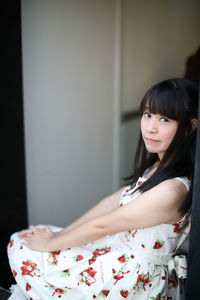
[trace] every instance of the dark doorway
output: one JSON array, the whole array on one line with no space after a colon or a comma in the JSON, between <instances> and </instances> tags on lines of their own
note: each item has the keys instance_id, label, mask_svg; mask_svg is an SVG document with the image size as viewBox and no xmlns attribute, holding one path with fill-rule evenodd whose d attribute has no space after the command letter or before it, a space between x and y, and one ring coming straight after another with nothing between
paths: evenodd
<instances>
[{"instance_id":1,"label":"dark doorway","mask_svg":"<svg viewBox=\"0 0 200 300\"><path fill-rule=\"evenodd\" d=\"M1 6L1 46L2 52L1 56L2 76L1 89L2 87L1 99L0 120L1 124L0 137L1 145L0 149L1 165L1 203L0 234L1 238L0 245L0 286L9 287L14 280L9 268L7 259L6 248L11 233L15 232L27 226L26 188L25 181L25 169L24 146L23 112L22 91L22 66L21 43L21 13L20 0L16 0L12 2L5 0Z\"/></svg>"},{"instance_id":2,"label":"dark doorway","mask_svg":"<svg viewBox=\"0 0 200 300\"><path fill-rule=\"evenodd\" d=\"M192 210L192 217L190 237L189 255L188 260L188 275L186 285L186 300L195 300L199 298L198 293L198 285L199 283L198 278L198 274L200 267L200 261L199 257L200 251L200 240L199 236L200 222L200 185L199 181L200 177L200 124L198 124L197 137L196 157L195 162L195 167L194 186ZM199 108L198 119L200 123L200 94L199 96Z\"/></svg>"}]
</instances>

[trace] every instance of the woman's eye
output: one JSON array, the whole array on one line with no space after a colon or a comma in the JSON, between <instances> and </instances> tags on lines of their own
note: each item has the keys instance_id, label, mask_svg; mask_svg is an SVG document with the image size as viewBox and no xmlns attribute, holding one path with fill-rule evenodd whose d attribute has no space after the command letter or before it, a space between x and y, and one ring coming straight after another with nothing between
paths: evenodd
<instances>
[{"instance_id":1,"label":"woman's eye","mask_svg":"<svg viewBox=\"0 0 200 300\"><path fill-rule=\"evenodd\" d=\"M146 118L150 118L151 116L151 114L147 112L144 112L143 114Z\"/></svg>"},{"instance_id":2,"label":"woman's eye","mask_svg":"<svg viewBox=\"0 0 200 300\"><path fill-rule=\"evenodd\" d=\"M168 122L169 120L165 117L161 117L160 120L162 122Z\"/></svg>"}]
</instances>

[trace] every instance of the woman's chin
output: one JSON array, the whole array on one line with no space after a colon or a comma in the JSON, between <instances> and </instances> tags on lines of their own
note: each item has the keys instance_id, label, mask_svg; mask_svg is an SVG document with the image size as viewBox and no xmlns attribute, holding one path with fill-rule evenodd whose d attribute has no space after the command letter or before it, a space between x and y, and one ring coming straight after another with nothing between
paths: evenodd
<instances>
[{"instance_id":1,"label":"woman's chin","mask_svg":"<svg viewBox=\"0 0 200 300\"><path fill-rule=\"evenodd\" d=\"M151 153L158 153L158 152L154 147L148 146L146 144L146 150Z\"/></svg>"}]
</instances>

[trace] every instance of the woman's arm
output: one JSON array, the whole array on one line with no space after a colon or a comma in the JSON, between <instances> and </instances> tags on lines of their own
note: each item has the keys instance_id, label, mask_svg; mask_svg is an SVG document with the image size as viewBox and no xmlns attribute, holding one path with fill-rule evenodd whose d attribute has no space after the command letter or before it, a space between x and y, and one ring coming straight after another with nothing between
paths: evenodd
<instances>
[{"instance_id":1,"label":"woman's arm","mask_svg":"<svg viewBox=\"0 0 200 300\"><path fill-rule=\"evenodd\" d=\"M28 243L27 245L31 250L46 251L53 251L65 249L85 244L103 237L107 235L130 230L131 229L135 229L149 227L164 223L178 216L178 210L182 203L187 193L187 191L184 185L176 180L172 179L170 180L166 180L150 190L142 194L139 198L128 204L113 210L104 215L88 221L81 225L73 229L58 236L50 237L51 231L47 228L46 233L40 233L35 230L33 235L29 235L26 239Z\"/></svg>"},{"instance_id":2,"label":"woman's arm","mask_svg":"<svg viewBox=\"0 0 200 300\"><path fill-rule=\"evenodd\" d=\"M73 229L91 220L99 217L106 214L115 209L119 206L120 199L122 191L123 191L124 187L120 189L120 190L113 194L105 198L98 203L93 207L90 209L79 218L71 224L63 229L62 231L56 233L56 235L60 235Z\"/></svg>"},{"instance_id":3,"label":"woman's arm","mask_svg":"<svg viewBox=\"0 0 200 300\"><path fill-rule=\"evenodd\" d=\"M51 232L51 236L59 236L87 222L91 220L106 214L115 209L119 206L120 199L122 191L123 191L124 187L123 187L115 193L103 199L79 218L71 224L67 226L63 229L61 231L55 232ZM19 238L25 239L27 235L32 233L34 227L30 225L29 229L23 230L18 234ZM38 228L37 226L36 230L40 232L44 232L46 228Z\"/></svg>"}]
</instances>

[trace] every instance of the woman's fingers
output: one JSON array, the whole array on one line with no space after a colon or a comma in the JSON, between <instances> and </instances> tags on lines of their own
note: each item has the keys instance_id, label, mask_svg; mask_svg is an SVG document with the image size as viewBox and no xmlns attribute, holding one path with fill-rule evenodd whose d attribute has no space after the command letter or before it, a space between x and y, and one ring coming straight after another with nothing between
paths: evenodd
<instances>
[{"instance_id":1,"label":"woman's fingers","mask_svg":"<svg viewBox=\"0 0 200 300\"><path fill-rule=\"evenodd\" d=\"M51 232L52 232L50 228L47 226L42 227L44 228L38 227L36 227L32 225L30 225L28 229L22 230L22 231L18 233L18 237L20 238L24 238L29 234L33 234L37 232L42 232L46 231L50 233Z\"/></svg>"},{"instance_id":2,"label":"woman's fingers","mask_svg":"<svg viewBox=\"0 0 200 300\"><path fill-rule=\"evenodd\" d=\"M36 229L33 225L31 225L30 224L29 229L33 234L36 230Z\"/></svg>"},{"instance_id":3,"label":"woman's fingers","mask_svg":"<svg viewBox=\"0 0 200 300\"><path fill-rule=\"evenodd\" d=\"M26 234L33 234L35 231L36 230L34 226L30 225L32 226L29 226L29 228L21 231L21 232L18 233L18 237L20 238L24 238L28 235Z\"/></svg>"},{"instance_id":4,"label":"woman's fingers","mask_svg":"<svg viewBox=\"0 0 200 300\"><path fill-rule=\"evenodd\" d=\"M31 233L30 233L26 234L26 236L24 238L24 240L28 241L32 238L33 234Z\"/></svg>"},{"instance_id":5,"label":"woman's fingers","mask_svg":"<svg viewBox=\"0 0 200 300\"><path fill-rule=\"evenodd\" d=\"M52 231L47 224L46 226L45 224L45 229L48 233L52 233Z\"/></svg>"},{"instance_id":6,"label":"woman's fingers","mask_svg":"<svg viewBox=\"0 0 200 300\"><path fill-rule=\"evenodd\" d=\"M31 232L28 228L27 230L22 230L22 231L18 233L18 237L20 238L24 238L28 233L32 233Z\"/></svg>"},{"instance_id":7,"label":"woman's fingers","mask_svg":"<svg viewBox=\"0 0 200 300\"><path fill-rule=\"evenodd\" d=\"M33 232L44 232L46 230L46 226L42 227L36 227L32 225L30 225L29 228L31 231L31 232L35 233Z\"/></svg>"},{"instance_id":8,"label":"woman's fingers","mask_svg":"<svg viewBox=\"0 0 200 300\"><path fill-rule=\"evenodd\" d=\"M41 228L40 227L36 228L36 231L40 232L44 232L45 230L45 228Z\"/></svg>"}]
</instances>

